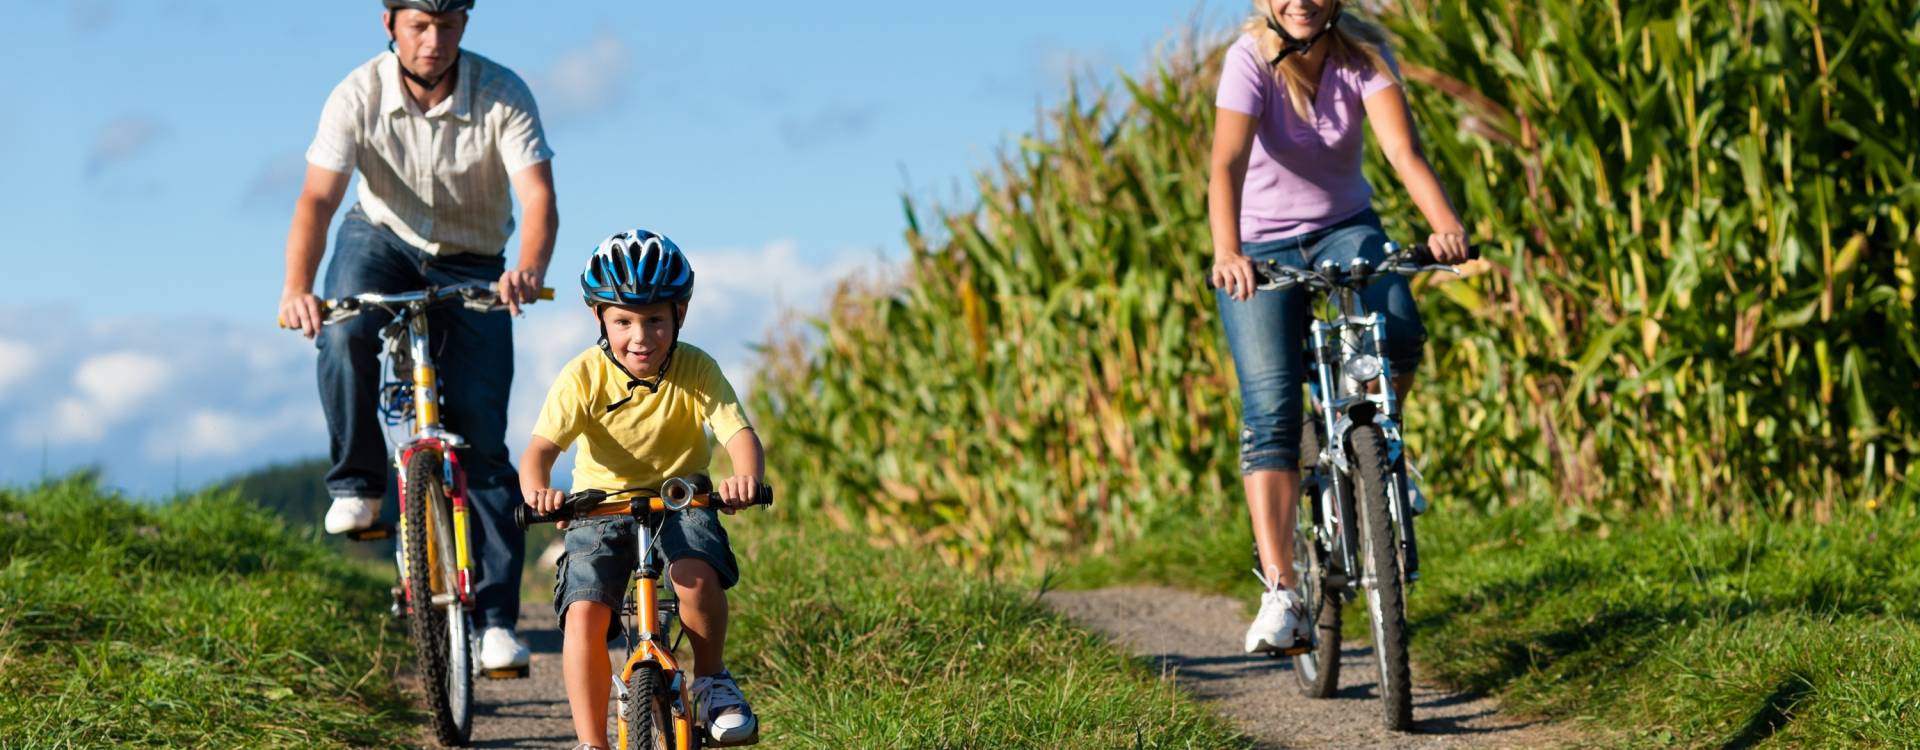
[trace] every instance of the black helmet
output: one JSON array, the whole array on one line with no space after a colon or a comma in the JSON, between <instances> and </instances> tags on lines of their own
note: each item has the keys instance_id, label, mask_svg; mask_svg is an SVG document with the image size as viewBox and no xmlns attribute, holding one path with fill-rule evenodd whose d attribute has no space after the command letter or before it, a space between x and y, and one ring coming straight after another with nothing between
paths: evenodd
<instances>
[{"instance_id":1,"label":"black helmet","mask_svg":"<svg viewBox=\"0 0 1920 750\"><path fill-rule=\"evenodd\" d=\"M386 8L390 11L409 9L418 10L433 14L438 14L471 9L474 5L474 0L383 0Z\"/></svg>"}]
</instances>

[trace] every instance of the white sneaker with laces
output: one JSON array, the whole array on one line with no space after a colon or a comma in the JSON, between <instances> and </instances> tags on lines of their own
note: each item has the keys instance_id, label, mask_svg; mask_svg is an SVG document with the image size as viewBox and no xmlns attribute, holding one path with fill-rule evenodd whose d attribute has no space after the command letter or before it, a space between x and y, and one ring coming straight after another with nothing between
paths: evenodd
<instances>
[{"instance_id":1,"label":"white sneaker with laces","mask_svg":"<svg viewBox=\"0 0 1920 750\"><path fill-rule=\"evenodd\" d=\"M519 643L510 629L499 627L488 627L483 632L481 640L480 660L481 668L488 670L510 669L527 666L531 657L527 647Z\"/></svg>"},{"instance_id":2,"label":"white sneaker with laces","mask_svg":"<svg viewBox=\"0 0 1920 750\"><path fill-rule=\"evenodd\" d=\"M1268 583L1258 614L1246 632L1244 646L1246 653L1271 653L1290 648L1309 637L1306 625L1304 606L1294 592ZM1263 583L1267 583L1265 578L1255 571Z\"/></svg>"},{"instance_id":3,"label":"white sneaker with laces","mask_svg":"<svg viewBox=\"0 0 1920 750\"><path fill-rule=\"evenodd\" d=\"M373 526L378 517L382 502L381 497L366 497L341 496L333 498L332 504L324 518L324 528L328 534L341 534L367 528Z\"/></svg>"},{"instance_id":4,"label":"white sneaker with laces","mask_svg":"<svg viewBox=\"0 0 1920 750\"><path fill-rule=\"evenodd\" d=\"M735 745L756 742L758 738L757 719L728 671L723 671L713 675L696 679L692 687L693 697L698 707L700 723L706 726L709 738L713 744Z\"/></svg>"}]
</instances>

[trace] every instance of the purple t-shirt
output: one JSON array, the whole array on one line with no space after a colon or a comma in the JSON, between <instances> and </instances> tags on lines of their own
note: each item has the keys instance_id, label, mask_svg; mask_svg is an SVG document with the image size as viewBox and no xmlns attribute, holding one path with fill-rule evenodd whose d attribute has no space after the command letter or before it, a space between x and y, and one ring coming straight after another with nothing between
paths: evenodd
<instances>
[{"instance_id":1,"label":"purple t-shirt","mask_svg":"<svg viewBox=\"0 0 1920 750\"><path fill-rule=\"evenodd\" d=\"M1324 228L1369 209L1371 190L1361 171L1364 142L1364 98L1395 83L1367 65L1357 69L1326 63L1318 88L1312 123L1298 117L1290 103L1285 86L1278 81L1252 36L1242 35L1227 52L1216 99L1217 107L1254 116L1258 123L1241 198L1239 225L1242 242L1258 242L1289 237ZM1399 72L1391 56L1382 49L1390 67Z\"/></svg>"}]
</instances>

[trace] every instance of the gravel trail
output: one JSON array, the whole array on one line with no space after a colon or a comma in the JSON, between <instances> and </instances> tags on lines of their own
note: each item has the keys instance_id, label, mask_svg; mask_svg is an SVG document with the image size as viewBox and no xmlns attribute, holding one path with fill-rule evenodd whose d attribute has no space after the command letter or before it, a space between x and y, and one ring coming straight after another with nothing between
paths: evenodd
<instances>
[{"instance_id":1,"label":"gravel trail","mask_svg":"<svg viewBox=\"0 0 1920 750\"><path fill-rule=\"evenodd\" d=\"M1376 687L1378 676L1370 646L1355 642L1343 650L1340 691L1334 699L1316 700L1300 696L1289 660L1245 655L1241 650L1243 633L1251 617L1237 599L1156 587L1123 587L1088 591L1047 592L1044 602L1073 620L1100 633L1156 665L1162 674L1223 714L1252 739L1255 748L1538 748L1578 744L1580 738L1567 728L1501 714L1493 700L1468 697L1430 686L1416 685L1414 692L1415 733L1397 733L1382 728ZM1364 616L1364 610L1349 610L1349 615Z\"/></svg>"}]
</instances>

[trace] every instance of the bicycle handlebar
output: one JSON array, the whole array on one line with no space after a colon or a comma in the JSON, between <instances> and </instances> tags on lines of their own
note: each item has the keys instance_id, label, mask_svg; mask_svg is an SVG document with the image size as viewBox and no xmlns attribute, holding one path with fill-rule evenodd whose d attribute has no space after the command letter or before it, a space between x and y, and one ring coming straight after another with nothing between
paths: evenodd
<instances>
[{"instance_id":1,"label":"bicycle handlebar","mask_svg":"<svg viewBox=\"0 0 1920 750\"><path fill-rule=\"evenodd\" d=\"M447 286L394 294L366 293L339 298L321 300L322 326L338 323L358 314L363 305L386 306L401 305L421 302L431 303L442 300L464 297L468 303L485 305L485 311L505 309L505 303L499 300L498 282L471 281ZM537 300L555 300L555 289L541 286L536 295ZM282 317L276 319L280 328L290 328ZM348 311L340 317L333 315L339 311Z\"/></svg>"},{"instance_id":2,"label":"bicycle handlebar","mask_svg":"<svg viewBox=\"0 0 1920 750\"><path fill-rule=\"evenodd\" d=\"M1259 290L1278 290L1300 285L1323 290L1339 287L1362 287L1371 283L1374 277L1384 273L1393 273L1409 276L1428 271L1446 271L1458 273L1453 265L1438 262L1426 244L1419 242L1389 256L1386 262L1377 266L1357 258L1350 267L1343 268L1328 261L1315 270L1278 265L1272 261L1254 264L1255 288ZM1480 247L1469 245L1467 261L1481 258ZM1210 277L1207 282L1210 288L1215 286Z\"/></svg>"},{"instance_id":3,"label":"bicycle handlebar","mask_svg":"<svg viewBox=\"0 0 1920 750\"><path fill-rule=\"evenodd\" d=\"M728 504L726 499L713 490L710 479L699 474L690 477L670 479L659 488L631 488L615 491L591 489L569 494L558 509L543 514L524 504L514 507L514 522L521 530L537 523L552 523L590 516L621 515L638 516L654 512L676 512L690 508L702 508ZM774 489L763 482L754 501L743 507L772 506L774 501Z\"/></svg>"}]
</instances>

